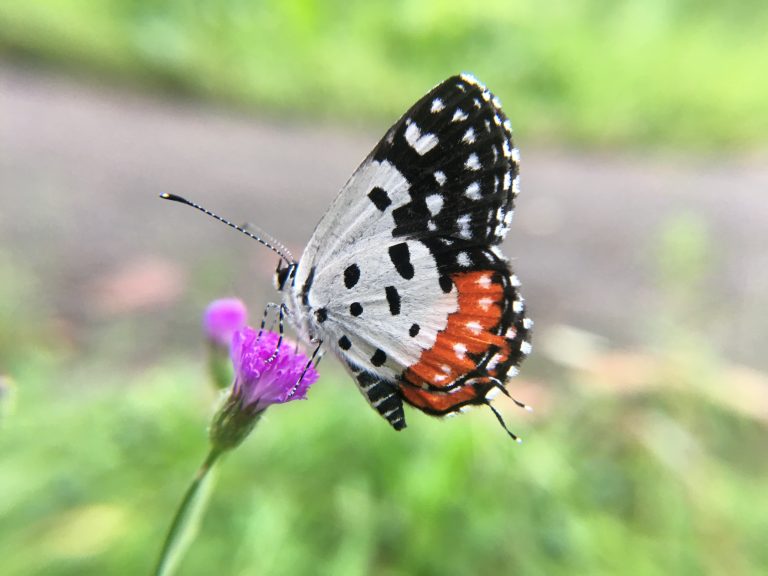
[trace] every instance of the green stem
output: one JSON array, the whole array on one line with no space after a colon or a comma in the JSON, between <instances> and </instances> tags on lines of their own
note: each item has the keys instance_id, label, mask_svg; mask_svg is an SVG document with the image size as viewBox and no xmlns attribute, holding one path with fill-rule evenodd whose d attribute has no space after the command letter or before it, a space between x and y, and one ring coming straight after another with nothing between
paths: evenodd
<instances>
[{"instance_id":1,"label":"green stem","mask_svg":"<svg viewBox=\"0 0 768 576\"><path fill-rule=\"evenodd\" d=\"M216 475L211 473L222 451L212 448L205 460L198 470L183 499L177 510L165 540L164 545L154 572L154 576L170 576L174 573L185 553L196 536L199 528L201 519L206 507Z\"/></svg>"},{"instance_id":2,"label":"green stem","mask_svg":"<svg viewBox=\"0 0 768 576\"><path fill-rule=\"evenodd\" d=\"M220 390L227 389L232 383L234 374L228 350L222 350L217 344L209 343L208 358L208 371L215 389Z\"/></svg>"}]
</instances>

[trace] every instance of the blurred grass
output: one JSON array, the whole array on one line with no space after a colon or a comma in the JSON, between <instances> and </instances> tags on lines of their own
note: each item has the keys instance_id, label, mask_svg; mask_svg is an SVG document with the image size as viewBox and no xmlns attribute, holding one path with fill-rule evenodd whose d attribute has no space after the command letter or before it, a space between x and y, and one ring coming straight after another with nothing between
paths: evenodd
<instances>
[{"instance_id":1,"label":"blurred grass","mask_svg":"<svg viewBox=\"0 0 768 576\"><path fill-rule=\"evenodd\" d=\"M571 374L547 384L554 397L542 418L531 422L525 412L502 406L514 428L527 439L521 447L510 442L487 413L475 412L443 423L412 412L407 431L396 435L368 408L347 379L329 366L309 401L273 409L245 445L226 460L200 537L181 569L183 574L465 575L470 574L760 574L768 565L764 536L768 527L765 480L768 464L761 456L768 439L765 424L718 405L701 393L702 386L727 386L722 373L711 373L709 383L680 379L694 357L670 356L654 373L655 385L633 393L598 393ZM66 359L38 350L15 375L21 385L17 410L0 431L0 550L4 575L135 574L148 572L176 504L205 451L205 428L212 398L203 377L203 363L180 358L126 373L91 373L93 386L83 386Z\"/></svg>"},{"instance_id":2,"label":"blurred grass","mask_svg":"<svg viewBox=\"0 0 768 576\"><path fill-rule=\"evenodd\" d=\"M456 575L479 574L573 575L764 574L768 565L768 499L765 494L768 463L763 456L768 434L763 377L759 395L750 400L739 372L726 365L695 330L675 329L675 310L659 310L669 320L653 334L665 346L642 354L640 364L584 350L582 367L550 366L545 386L518 378L511 388L539 409L532 417L508 403L498 403L513 429L526 439L522 447L510 442L488 411L477 411L443 422L409 411L409 429L396 434L369 408L346 376L330 361L307 401L273 408L250 439L225 461L199 538L182 566L182 574ZM107 344L97 358L62 342L41 301L45 299L22 263L0 267L0 280L17 276L19 281L3 283L3 297L20 304L13 314L0 308L1 365L15 384L15 408L0 410L0 554L3 576L148 573L176 505L206 450L206 426L215 399L205 379L204 357L178 356L123 367L111 362ZM693 220L681 218L663 229L659 244L665 285L673 294L687 285L690 295L705 273L695 265L708 242L706 232ZM524 374L540 373L547 347L543 342ZM25 331L15 331L24 317Z\"/></svg>"},{"instance_id":3,"label":"blurred grass","mask_svg":"<svg viewBox=\"0 0 768 576\"><path fill-rule=\"evenodd\" d=\"M719 2L707 0L633 0L618 3L599 0L548 0L539 3L490 0L480 3L432 0L422 1L317 2L309 0L222 1L216 2L124 0L4 3L0 7L0 52L28 56L72 68L84 68L113 78L124 77L176 91L293 116L392 120L429 87L456 71L473 71L501 96L518 132L529 140L583 143L594 146L625 145L716 150L765 147L768 130L768 77L762 73L768 48L768 4L754 0Z\"/></svg>"}]
</instances>

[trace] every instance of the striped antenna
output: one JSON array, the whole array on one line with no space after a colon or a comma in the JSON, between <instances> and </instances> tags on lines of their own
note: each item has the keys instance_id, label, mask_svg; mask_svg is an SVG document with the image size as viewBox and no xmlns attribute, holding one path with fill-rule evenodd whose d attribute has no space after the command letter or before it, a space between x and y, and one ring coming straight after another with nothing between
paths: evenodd
<instances>
[{"instance_id":1,"label":"striped antenna","mask_svg":"<svg viewBox=\"0 0 768 576\"><path fill-rule=\"evenodd\" d=\"M163 193L159 198L181 203L196 209L236 230L257 241L279 255L289 266L295 264L295 261L287 248L272 238L265 234L269 238L267 240L245 229L199 205L175 194Z\"/></svg>"}]
</instances>

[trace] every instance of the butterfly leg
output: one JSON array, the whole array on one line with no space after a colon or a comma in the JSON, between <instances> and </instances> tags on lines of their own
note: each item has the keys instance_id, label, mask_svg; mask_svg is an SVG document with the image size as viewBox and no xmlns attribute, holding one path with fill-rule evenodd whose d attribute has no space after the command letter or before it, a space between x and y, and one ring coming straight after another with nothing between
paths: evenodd
<instances>
[{"instance_id":1,"label":"butterfly leg","mask_svg":"<svg viewBox=\"0 0 768 576\"><path fill-rule=\"evenodd\" d=\"M277 346L278 350L281 345L284 338L284 324L285 304L280 303L278 311L278 326L279 336ZM277 350L275 350L274 357L277 354Z\"/></svg>"},{"instance_id":2,"label":"butterfly leg","mask_svg":"<svg viewBox=\"0 0 768 576\"><path fill-rule=\"evenodd\" d=\"M301 383L307 371L312 364L317 358L315 365L316 367L322 357L321 347L323 343L321 340L317 345L302 372L296 383L291 390L288 396L289 398L293 396Z\"/></svg>"},{"instance_id":3,"label":"butterfly leg","mask_svg":"<svg viewBox=\"0 0 768 576\"><path fill-rule=\"evenodd\" d=\"M284 317L285 305L281 303L278 307L278 331L279 335L275 350L272 355L267 361L269 363L273 362L277 358L278 352L282 344L284 337Z\"/></svg>"},{"instance_id":4,"label":"butterfly leg","mask_svg":"<svg viewBox=\"0 0 768 576\"><path fill-rule=\"evenodd\" d=\"M266 327L267 320L270 310L277 308L278 312L278 323L279 337L273 353L267 360L268 364L272 362L276 359L279 349L282 344L284 335L284 322L285 304L278 304L270 302L265 307L258 335L258 338L260 338Z\"/></svg>"},{"instance_id":5,"label":"butterfly leg","mask_svg":"<svg viewBox=\"0 0 768 576\"><path fill-rule=\"evenodd\" d=\"M266 328L267 319L271 310L282 307L283 305L272 302L268 302L265 307L260 325L260 329L258 334L258 338L260 338ZM270 327L271 330L271 324Z\"/></svg>"}]
</instances>

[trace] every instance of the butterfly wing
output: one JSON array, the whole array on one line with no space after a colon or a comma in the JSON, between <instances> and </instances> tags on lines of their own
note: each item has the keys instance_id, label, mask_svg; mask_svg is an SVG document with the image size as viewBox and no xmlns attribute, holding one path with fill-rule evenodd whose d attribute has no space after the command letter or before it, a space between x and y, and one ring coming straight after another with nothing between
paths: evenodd
<instances>
[{"instance_id":1,"label":"butterfly wing","mask_svg":"<svg viewBox=\"0 0 768 576\"><path fill-rule=\"evenodd\" d=\"M404 427L402 400L430 414L448 414L470 404L486 403L489 392L502 386L530 348L527 340L531 322L526 319L516 277L495 245L503 240L509 225L518 188L518 154L512 143L510 126L496 98L470 75L450 77L418 101L390 130L345 185L317 227L297 268L292 296L294 312L309 333L329 344L346 364L371 404L397 429Z\"/></svg>"}]
</instances>

